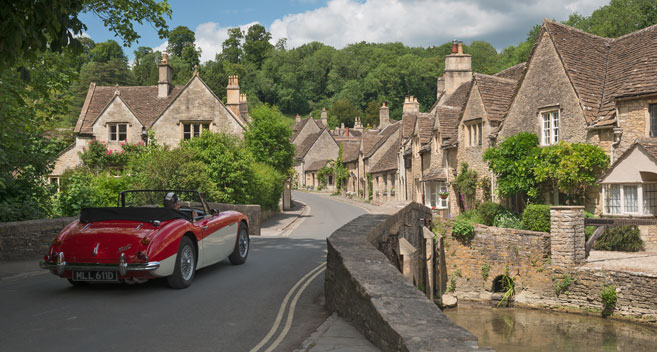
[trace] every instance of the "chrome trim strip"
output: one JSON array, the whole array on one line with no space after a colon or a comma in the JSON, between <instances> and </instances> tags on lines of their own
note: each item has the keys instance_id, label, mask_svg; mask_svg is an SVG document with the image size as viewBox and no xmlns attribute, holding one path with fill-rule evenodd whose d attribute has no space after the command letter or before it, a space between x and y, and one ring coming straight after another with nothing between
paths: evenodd
<instances>
[{"instance_id":1,"label":"chrome trim strip","mask_svg":"<svg viewBox=\"0 0 657 352\"><path fill-rule=\"evenodd\" d=\"M81 270L104 271L117 271L122 272L121 264L123 265L126 273L132 271L152 271L158 269L160 266L160 262L136 263L132 264L128 263L115 264L95 263L69 263L63 262L60 264L42 261L40 263L40 268L50 270L57 270L58 275L62 275L64 271ZM121 275L125 275L123 272Z\"/></svg>"}]
</instances>

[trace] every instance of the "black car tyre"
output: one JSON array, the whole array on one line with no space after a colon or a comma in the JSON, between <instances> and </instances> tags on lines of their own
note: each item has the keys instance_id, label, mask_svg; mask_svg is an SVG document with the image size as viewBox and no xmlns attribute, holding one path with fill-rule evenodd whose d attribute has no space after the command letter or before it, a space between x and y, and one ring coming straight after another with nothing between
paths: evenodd
<instances>
[{"instance_id":1,"label":"black car tyre","mask_svg":"<svg viewBox=\"0 0 657 352\"><path fill-rule=\"evenodd\" d=\"M248 233L248 229L244 223L240 223L238 234L233 253L229 257L231 264L235 265L239 265L245 263L248 256L249 250L250 241Z\"/></svg>"},{"instance_id":2,"label":"black car tyre","mask_svg":"<svg viewBox=\"0 0 657 352\"><path fill-rule=\"evenodd\" d=\"M192 241L189 237L185 236L181 239L177 255L173 274L167 278L168 283L171 288L180 289L190 286L195 274L196 264L196 252L195 247Z\"/></svg>"}]
</instances>

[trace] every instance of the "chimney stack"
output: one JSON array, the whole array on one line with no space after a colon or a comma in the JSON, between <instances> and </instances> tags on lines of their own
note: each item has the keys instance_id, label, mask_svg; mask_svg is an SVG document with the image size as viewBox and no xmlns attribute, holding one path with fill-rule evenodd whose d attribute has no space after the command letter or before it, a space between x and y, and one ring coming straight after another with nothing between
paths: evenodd
<instances>
[{"instance_id":1,"label":"chimney stack","mask_svg":"<svg viewBox=\"0 0 657 352\"><path fill-rule=\"evenodd\" d=\"M172 80L173 72L171 67L168 63L168 56L166 52L162 52L162 59L160 64L158 64L159 79L158 80L158 98L167 98L169 95L173 86L172 85Z\"/></svg>"},{"instance_id":2,"label":"chimney stack","mask_svg":"<svg viewBox=\"0 0 657 352\"><path fill-rule=\"evenodd\" d=\"M437 97L439 97L445 90L445 77L443 73L443 76L442 76L437 79Z\"/></svg>"},{"instance_id":3,"label":"chimney stack","mask_svg":"<svg viewBox=\"0 0 657 352\"><path fill-rule=\"evenodd\" d=\"M328 126L327 119L327 113L325 108L322 108L321 115L321 123L322 123L324 127L326 127Z\"/></svg>"},{"instance_id":4,"label":"chimney stack","mask_svg":"<svg viewBox=\"0 0 657 352\"><path fill-rule=\"evenodd\" d=\"M248 121L248 106L247 95L245 94L240 94L239 97L239 110L240 116L241 116L246 120Z\"/></svg>"},{"instance_id":5,"label":"chimney stack","mask_svg":"<svg viewBox=\"0 0 657 352\"><path fill-rule=\"evenodd\" d=\"M403 113L418 113L419 111L419 104L416 98L412 96L406 96L405 99L403 107Z\"/></svg>"},{"instance_id":6,"label":"chimney stack","mask_svg":"<svg viewBox=\"0 0 657 352\"><path fill-rule=\"evenodd\" d=\"M295 122L298 123L301 121L301 118L299 114L297 113L295 118Z\"/></svg>"},{"instance_id":7,"label":"chimney stack","mask_svg":"<svg viewBox=\"0 0 657 352\"><path fill-rule=\"evenodd\" d=\"M360 117L356 117L355 119L354 128L356 130L362 130L363 128L362 124L361 123Z\"/></svg>"},{"instance_id":8,"label":"chimney stack","mask_svg":"<svg viewBox=\"0 0 657 352\"><path fill-rule=\"evenodd\" d=\"M227 95L227 100L226 107L232 111L236 116L240 116L240 88L238 82L238 77L239 76L235 75L228 76Z\"/></svg>"},{"instance_id":9,"label":"chimney stack","mask_svg":"<svg viewBox=\"0 0 657 352\"><path fill-rule=\"evenodd\" d=\"M448 55L445 60L444 86L444 90L447 95L452 93L462 84L472 80L471 55L465 54L463 52L463 45L462 41L452 41L452 54Z\"/></svg>"},{"instance_id":10,"label":"chimney stack","mask_svg":"<svg viewBox=\"0 0 657 352\"><path fill-rule=\"evenodd\" d=\"M345 133L345 137L346 135L348 138L349 134L349 127L346 127Z\"/></svg>"},{"instance_id":11,"label":"chimney stack","mask_svg":"<svg viewBox=\"0 0 657 352\"><path fill-rule=\"evenodd\" d=\"M386 127L389 123L389 109L385 101L383 101L379 113L379 124L380 128L382 128Z\"/></svg>"}]
</instances>

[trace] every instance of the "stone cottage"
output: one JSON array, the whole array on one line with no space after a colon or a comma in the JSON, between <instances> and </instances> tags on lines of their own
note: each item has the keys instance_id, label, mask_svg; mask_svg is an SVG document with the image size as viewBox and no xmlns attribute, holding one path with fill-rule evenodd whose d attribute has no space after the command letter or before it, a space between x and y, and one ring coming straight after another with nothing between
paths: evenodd
<instances>
[{"instance_id":1,"label":"stone cottage","mask_svg":"<svg viewBox=\"0 0 657 352\"><path fill-rule=\"evenodd\" d=\"M245 94L240 94L237 76L230 76L227 88L227 103L223 104L202 79L196 70L185 86L172 86L173 71L164 52L159 68L159 81L157 86L98 86L92 82L90 86L78 120L74 129L75 143L60 153L50 177L51 182L59 182L59 178L65 171L81 164L79 154L91 141L96 140L103 142L112 150L119 151L125 143L133 144L147 141L148 130L152 131L158 143L175 147L183 140L193 138L206 131L228 133L242 136L248 122L248 105Z\"/></svg>"}]
</instances>

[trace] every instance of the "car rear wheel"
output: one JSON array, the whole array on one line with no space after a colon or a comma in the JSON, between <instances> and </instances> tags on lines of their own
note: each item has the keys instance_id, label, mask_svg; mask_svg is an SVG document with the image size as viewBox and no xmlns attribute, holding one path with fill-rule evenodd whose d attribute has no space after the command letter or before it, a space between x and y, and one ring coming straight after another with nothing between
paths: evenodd
<instances>
[{"instance_id":1,"label":"car rear wheel","mask_svg":"<svg viewBox=\"0 0 657 352\"><path fill-rule=\"evenodd\" d=\"M196 267L196 253L194 245L191 239L185 236L181 239L177 255L173 274L167 278L169 286L173 288L180 289L190 286L194 276Z\"/></svg>"},{"instance_id":2,"label":"car rear wheel","mask_svg":"<svg viewBox=\"0 0 657 352\"><path fill-rule=\"evenodd\" d=\"M248 255L249 249L250 241L247 228L245 224L241 223L239 228L238 235L233 253L229 257L231 264L235 265L239 265L245 263Z\"/></svg>"}]
</instances>

